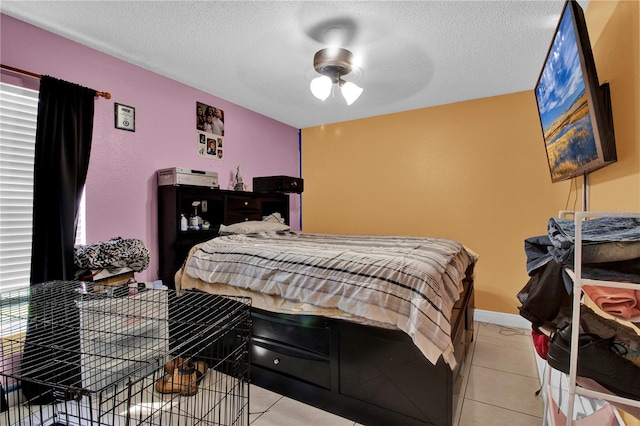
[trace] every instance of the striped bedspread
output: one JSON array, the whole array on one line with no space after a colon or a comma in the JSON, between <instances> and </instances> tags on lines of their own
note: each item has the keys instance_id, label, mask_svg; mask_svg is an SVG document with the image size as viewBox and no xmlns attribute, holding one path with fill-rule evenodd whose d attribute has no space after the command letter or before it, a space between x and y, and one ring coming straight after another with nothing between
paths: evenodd
<instances>
[{"instance_id":1,"label":"striped bedspread","mask_svg":"<svg viewBox=\"0 0 640 426\"><path fill-rule=\"evenodd\" d=\"M455 365L451 335L450 313L453 305L460 295L465 271L475 258L459 243L448 239L414 237L317 234L294 232L239 234L218 237L196 246L192 249L183 269L175 276L178 288L199 288L208 292L205 282L217 288L216 292L224 294L228 284L240 290L265 294L274 299L307 304L322 309L336 310L355 320L361 319L385 324L406 332L427 358L435 364L441 354L453 369Z\"/></svg>"}]
</instances>

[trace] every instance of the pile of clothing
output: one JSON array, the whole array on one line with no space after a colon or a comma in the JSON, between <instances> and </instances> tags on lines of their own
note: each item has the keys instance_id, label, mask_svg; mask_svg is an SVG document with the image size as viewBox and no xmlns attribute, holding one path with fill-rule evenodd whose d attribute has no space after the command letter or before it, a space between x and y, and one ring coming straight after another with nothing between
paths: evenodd
<instances>
[{"instance_id":1,"label":"pile of clothing","mask_svg":"<svg viewBox=\"0 0 640 426\"><path fill-rule=\"evenodd\" d=\"M82 276L91 271L95 274L96 271L105 270L112 272L117 272L127 268L135 272L139 272L145 270L149 264L149 252L140 239L124 239L120 237L116 237L107 241L103 241L91 244L76 246L74 252L74 261L76 272L76 276Z\"/></svg>"},{"instance_id":2,"label":"pile of clothing","mask_svg":"<svg viewBox=\"0 0 640 426\"><path fill-rule=\"evenodd\" d=\"M531 322L535 331L546 322L554 320L562 307L570 306L573 284L573 280L566 270L573 270L575 247L575 225L572 219L551 218L548 223L548 235L532 237L525 240L524 245L527 258L527 273L531 277L517 296L522 305L519 307L520 315ZM640 218L604 217L585 221L582 226L582 277L589 279L628 282L640 284ZM604 311L625 320L635 322L640 321L640 293L634 290L619 289L604 287L584 286L585 293L595 295L594 302Z\"/></svg>"},{"instance_id":3,"label":"pile of clothing","mask_svg":"<svg viewBox=\"0 0 640 426\"><path fill-rule=\"evenodd\" d=\"M524 242L527 259L527 271L530 279L517 296L522 304L519 308L520 315L531 322L536 350L555 369L568 373L571 349L571 317L573 281L570 275L574 267L575 243L575 222L569 219L551 218L548 223L548 234L529 238ZM634 329L617 321L605 319L586 306L581 305L578 341L578 376L591 379L615 394L629 398L640 400L640 337ZM582 277L594 280L601 280L640 284L640 218L604 217L585 221L582 225ZM597 306L614 317L640 326L640 290L590 285L585 285L581 288ZM544 325L555 330L549 339L539 329Z\"/></svg>"}]
</instances>

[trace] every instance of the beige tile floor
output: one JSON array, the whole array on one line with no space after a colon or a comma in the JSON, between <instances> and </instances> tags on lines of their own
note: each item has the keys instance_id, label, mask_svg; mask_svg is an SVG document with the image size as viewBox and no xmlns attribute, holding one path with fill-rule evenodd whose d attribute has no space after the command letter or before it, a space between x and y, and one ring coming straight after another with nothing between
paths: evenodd
<instances>
[{"instance_id":1,"label":"beige tile floor","mask_svg":"<svg viewBox=\"0 0 640 426\"><path fill-rule=\"evenodd\" d=\"M462 385L463 401L459 405L453 426L484 425L498 426L503 425L514 426L542 425L543 403L541 397L534 394L540 387L529 330L476 322L475 327L475 338L471 348L471 362L463 372L464 378ZM255 426L356 426L354 422L252 385L250 401L250 425Z\"/></svg>"}]
</instances>

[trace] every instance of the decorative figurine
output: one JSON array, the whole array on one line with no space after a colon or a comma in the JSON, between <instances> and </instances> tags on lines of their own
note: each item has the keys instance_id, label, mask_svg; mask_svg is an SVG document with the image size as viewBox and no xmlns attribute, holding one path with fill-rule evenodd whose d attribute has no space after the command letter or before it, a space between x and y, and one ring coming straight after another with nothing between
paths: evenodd
<instances>
[{"instance_id":1,"label":"decorative figurine","mask_svg":"<svg viewBox=\"0 0 640 426\"><path fill-rule=\"evenodd\" d=\"M243 191L244 189L241 172L240 170L240 166L237 166L237 170L236 175L234 181L234 190L237 191Z\"/></svg>"}]
</instances>

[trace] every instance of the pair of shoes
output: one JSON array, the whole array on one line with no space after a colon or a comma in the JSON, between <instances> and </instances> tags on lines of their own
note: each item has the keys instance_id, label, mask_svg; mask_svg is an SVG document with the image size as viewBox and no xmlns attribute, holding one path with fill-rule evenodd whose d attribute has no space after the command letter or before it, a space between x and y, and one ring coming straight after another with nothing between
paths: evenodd
<instances>
[{"instance_id":1,"label":"pair of shoes","mask_svg":"<svg viewBox=\"0 0 640 426\"><path fill-rule=\"evenodd\" d=\"M176 368L180 368L184 366L189 361L182 358L175 358L175 359L165 364L164 368L165 372L166 373L170 375L173 374L173 373Z\"/></svg>"},{"instance_id":2,"label":"pair of shoes","mask_svg":"<svg viewBox=\"0 0 640 426\"><path fill-rule=\"evenodd\" d=\"M168 373L154 383L157 391L164 394L171 393L179 393L185 396L195 395L198 390L198 384L208 369L208 364L204 361L198 361L184 360L179 358L165 365L165 372Z\"/></svg>"},{"instance_id":3,"label":"pair of shoes","mask_svg":"<svg viewBox=\"0 0 640 426\"><path fill-rule=\"evenodd\" d=\"M577 375L592 379L619 396L640 400L640 367L622 356L620 347L614 343L615 337L603 338L593 333L580 333L578 343ZM561 323L552 335L550 340L547 360L551 367L568 374L569 370L571 346L571 323Z\"/></svg>"},{"instance_id":4,"label":"pair of shoes","mask_svg":"<svg viewBox=\"0 0 640 426\"><path fill-rule=\"evenodd\" d=\"M626 349L622 356L640 366L640 336L632 328L613 320L602 317L585 305L581 305L580 323L582 331L596 334L604 338L614 337L616 345L620 345Z\"/></svg>"}]
</instances>

